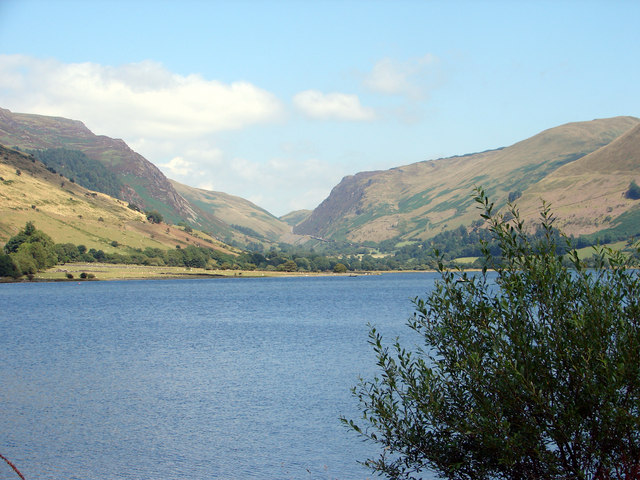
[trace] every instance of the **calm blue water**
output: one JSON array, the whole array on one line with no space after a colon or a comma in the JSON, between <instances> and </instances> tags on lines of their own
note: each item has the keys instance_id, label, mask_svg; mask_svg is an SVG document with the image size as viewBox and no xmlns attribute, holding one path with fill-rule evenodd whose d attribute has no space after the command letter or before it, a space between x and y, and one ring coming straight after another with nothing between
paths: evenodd
<instances>
[{"instance_id":1,"label":"calm blue water","mask_svg":"<svg viewBox=\"0 0 640 480\"><path fill-rule=\"evenodd\" d=\"M370 472L358 463L374 450L338 422L341 415L358 418L357 405L349 390L360 376L371 377L375 371L373 355L367 343L368 321L390 336L410 335L405 323L413 311L410 299L431 289L435 274L389 274L384 276L140 281L0 285L0 452L13 461L28 479L322 479L370 479ZM1 464L0 478L18 478Z\"/></svg>"}]
</instances>

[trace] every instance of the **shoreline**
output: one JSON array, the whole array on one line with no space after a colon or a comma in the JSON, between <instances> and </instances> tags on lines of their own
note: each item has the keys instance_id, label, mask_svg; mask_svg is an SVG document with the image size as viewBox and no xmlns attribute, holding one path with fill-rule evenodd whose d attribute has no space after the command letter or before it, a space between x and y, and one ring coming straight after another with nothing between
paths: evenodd
<instances>
[{"instance_id":1,"label":"shoreline","mask_svg":"<svg viewBox=\"0 0 640 480\"><path fill-rule=\"evenodd\" d=\"M58 265L37 273L30 278L24 277L17 279L6 277L0 278L0 283L32 283L55 282L80 282L130 280L185 279L210 279L243 278L315 277L350 277L380 275L384 273L427 273L431 271L364 271L340 273L328 272L287 272L263 270L208 270L200 268L115 264L95 263L68 263L63 265ZM94 278L80 278L83 273ZM66 276L72 274L72 279Z\"/></svg>"}]
</instances>

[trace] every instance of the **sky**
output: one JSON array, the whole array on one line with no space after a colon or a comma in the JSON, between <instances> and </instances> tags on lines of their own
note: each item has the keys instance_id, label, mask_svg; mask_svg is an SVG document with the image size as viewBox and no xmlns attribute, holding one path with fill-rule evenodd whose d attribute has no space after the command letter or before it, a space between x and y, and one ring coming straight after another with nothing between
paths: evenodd
<instances>
[{"instance_id":1,"label":"sky","mask_svg":"<svg viewBox=\"0 0 640 480\"><path fill-rule=\"evenodd\" d=\"M124 1L0 0L0 107L16 112L59 116L82 121L93 133L121 139L161 169L167 177L189 185L240 196L279 216L294 210L315 208L346 175L507 146L562 123L625 115L640 116L640 0L576 1L434 1L382 0Z\"/></svg>"}]
</instances>

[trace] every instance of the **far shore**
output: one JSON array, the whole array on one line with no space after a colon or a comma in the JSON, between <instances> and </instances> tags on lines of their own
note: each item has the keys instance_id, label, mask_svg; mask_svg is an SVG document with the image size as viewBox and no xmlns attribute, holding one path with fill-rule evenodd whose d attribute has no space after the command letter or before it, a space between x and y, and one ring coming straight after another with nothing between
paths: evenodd
<instances>
[{"instance_id":1,"label":"far shore","mask_svg":"<svg viewBox=\"0 0 640 480\"><path fill-rule=\"evenodd\" d=\"M296 277L329 276L342 277L376 275L384 273L403 273L399 271L364 271L340 273L328 272L290 272L263 270L208 270L201 268L175 267L169 266L153 266L95 263L69 263L62 265L57 265L45 271L37 273L30 278L25 277L15 280L5 277L1 281L5 283L22 282L72 282L95 281L161 279L192 279L235 278ZM417 273L424 272L410 271Z\"/></svg>"}]
</instances>

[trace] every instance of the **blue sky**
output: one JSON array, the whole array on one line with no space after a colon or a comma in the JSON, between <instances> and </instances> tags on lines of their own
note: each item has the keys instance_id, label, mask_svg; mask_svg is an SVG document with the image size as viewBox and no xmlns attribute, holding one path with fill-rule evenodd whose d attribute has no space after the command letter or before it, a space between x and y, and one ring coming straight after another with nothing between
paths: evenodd
<instances>
[{"instance_id":1,"label":"blue sky","mask_svg":"<svg viewBox=\"0 0 640 480\"><path fill-rule=\"evenodd\" d=\"M386 169L415 162L506 146L562 123L623 115L640 116L640 1L352 1L78 1L0 0L0 107L20 112L62 116L83 121L94 133L121 138L171 178L190 185L245 197L276 215L317 206L344 176L367 170Z\"/></svg>"}]
</instances>

